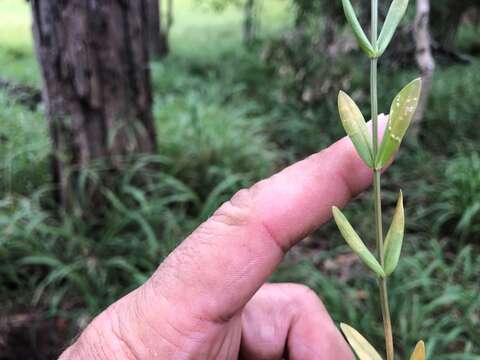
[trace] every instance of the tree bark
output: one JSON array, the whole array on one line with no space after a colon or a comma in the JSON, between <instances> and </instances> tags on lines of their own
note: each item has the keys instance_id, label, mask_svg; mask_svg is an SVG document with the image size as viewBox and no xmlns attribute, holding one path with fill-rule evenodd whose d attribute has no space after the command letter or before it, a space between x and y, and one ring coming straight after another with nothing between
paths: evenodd
<instances>
[{"instance_id":1,"label":"tree bark","mask_svg":"<svg viewBox=\"0 0 480 360\"><path fill-rule=\"evenodd\" d=\"M168 37L166 31L162 28L161 5L161 0L146 0L147 4L147 16L148 42L151 59L152 58L160 59L165 57L169 52L168 41Z\"/></svg>"},{"instance_id":2,"label":"tree bark","mask_svg":"<svg viewBox=\"0 0 480 360\"><path fill-rule=\"evenodd\" d=\"M430 0L417 0L416 15L414 28L414 32L416 49L416 60L421 72L423 85L422 92L413 124L412 133L417 138L421 128L421 120L423 119L432 85L433 77L435 69L435 62L431 48L431 37L429 29L430 9Z\"/></svg>"},{"instance_id":3,"label":"tree bark","mask_svg":"<svg viewBox=\"0 0 480 360\"><path fill-rule=\"evenodd\" d=\"M67 209L76 203L76 195L73 190L75 179L81 170L88 167L98 160L104 160L110 171L101 173L113 178L124 166L126 160L139 153L154 153L156 149L155 131L151 107L152 100L148 62L147 38L144 22L147 10L145 0L128 1L120 0L61 0L32 0L33 27L37 56L41 66L43 85L43 94L53 147L53 159L52 163L54 180L58 186L58 199Z\"/></svg>"}]
</instances>

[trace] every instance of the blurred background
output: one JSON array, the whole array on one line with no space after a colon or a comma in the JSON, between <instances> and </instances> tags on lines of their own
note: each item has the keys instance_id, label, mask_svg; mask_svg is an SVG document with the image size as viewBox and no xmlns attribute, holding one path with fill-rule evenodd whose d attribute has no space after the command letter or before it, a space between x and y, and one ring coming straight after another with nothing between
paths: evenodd
<instances>
[{"instance_id":1,"label":"blurred background","mask_svg":"<svg viewBox=\"0 0 480 360\"><path fill-rule=\"evenodd\" d=\"M0 0L0 359L52 359L100 310L145 281L164 257L193 229L235 192L322 148L343 135L336 108L338 90L348 91L369 117L368 59L359 51L342 15L340 0L174 0L126 2L31 0ZM480 359L480 118L480 4L475 0L412 0L406 19L379 67L380 111L388 113L392 98L412 78L422 76L427 84L426 98L395 164L383 177L385 220L390 220L399 187L405 191L408 234L400 266L389 284L397 354L405 359L418 339L426 339L429 359ZM293 249L271 281L303 282L319 293L335 320L352 324L382 350L382 328L375 280L346 246L333 225L328 224ZM373 244L373 206L368 192L347 207L346 213L364 239ZM362 22L368 30L369 0L353 1ZM381 1L381 12L384 16L390 1Z\"/></svg>"}]
</instances>

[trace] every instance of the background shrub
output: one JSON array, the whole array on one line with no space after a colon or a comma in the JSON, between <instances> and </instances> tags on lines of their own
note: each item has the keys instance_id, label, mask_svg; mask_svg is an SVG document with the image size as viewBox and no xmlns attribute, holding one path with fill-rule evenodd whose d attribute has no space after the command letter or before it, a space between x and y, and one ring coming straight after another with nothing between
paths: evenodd
<instances>
[{"instance_id":1,"label":"background shrub","mask_svg":"<svg viewBox=\"0 0 480 360\"><path fill-rule=\"evenodd\" d=\"M437 228L441 235L449 235L454 237L463 245L466 241L477 244L480 237L480 155L476 152L470 152L472 153L459 155L446 163L445 176L444 181L441 185L431 196L436 199L432 209L435 223Z\"/></svg>"}]
</instances>

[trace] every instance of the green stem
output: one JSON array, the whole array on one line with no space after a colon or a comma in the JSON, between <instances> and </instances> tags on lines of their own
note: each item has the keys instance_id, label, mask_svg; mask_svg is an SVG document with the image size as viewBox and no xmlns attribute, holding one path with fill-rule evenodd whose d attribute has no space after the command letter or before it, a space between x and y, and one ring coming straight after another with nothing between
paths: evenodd
<instances>
[{"instance_id":1,"label":"green stem","mask_svg":"<svg viewBox=\"0 0 480 360\"><path fill-rule=\"evenodd\" d=\"M379 278L380 299L385 337L386 350L387 360L394 360L394 352L393 337L389 307L388 299L387 282L386 278ZM381 192L381 169L374 168L374 192L375 214L376 236L376 242L379 256L382 267L384 266L384 251L383 234L382 215ZM371 74L370 78L371 86L371 97L372 127L372 137L374 158L376 158L378 151L378 89L377 84L378 62L378 57L371 59ZM371 39L373 48L377 50L378 24L378 0L372 0L372 22L371 26L372 34Z\"/></svg>"},{"instance_id":2,"label":"green stem","mask_svg":"<svg viewBox=\"0 0 480 360\"><path fill-rule=\"evenodd\" d=\"M371 39L372 45L375 50L377 49L378 31L378 0L372 0L371 3L372 6L371 11Z\"/></svg>"}]
</instances>

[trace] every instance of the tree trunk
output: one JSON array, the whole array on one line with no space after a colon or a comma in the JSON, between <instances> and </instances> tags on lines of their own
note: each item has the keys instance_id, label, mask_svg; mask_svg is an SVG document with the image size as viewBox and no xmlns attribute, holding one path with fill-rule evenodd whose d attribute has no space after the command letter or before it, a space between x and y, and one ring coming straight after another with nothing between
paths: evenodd
<instances>
[{"instance_id":1,"label":"tree trunk","mask_svg":"<svg viewBox=\"0 0 480 360\"><path fill-rule=\"evenodd\" d=\"M164 58L168 54L169 50L168 45L168 39L165 33L162 28L161 7L161 0L146 0L147 4L147 18L146 16L148 39L148 45L150 53L150 57L158 59Z\"/></svg>"},{"instance_id":2,"label":"tree trunk","mask_svg":"<svg viewBox=\"0 0 480 360\"><path fill-rule=\"evenodd\" d=\"M244 11L244 42L246 47L250 47L252 45L255 38L255 0L246 0Z\"/></svg>"},{"instance_id":3,"label":"tree trunk","mask_svg":"<svg viewBox=\"0 0 480 360\"><path fill-rule=\"evenodd\" d=\"M152 100L148 62L147 37L144 22L147 8L145 0L128 1L118 0L103 1L99 0L32 0L33 26L37 56L40 63L43 81L43 93L53 146L53 175L58 187L58 199L67 209L76 204L76 195L72 188L80 171L98 160L104 160L110 171L101 173L112 178L124 167L125 163L132 155L155 152L155 132L151 107Z\"/></svg>"},{"instance_id":4,"label":"tree trunk","mask_svg":"<svg viewBox=\"0 0 480 360\"><path fill-rule=\"evenodd\" d=\"M431 37L429 29L430 7L430 0L417 0L416 16L415 21L414 30L416 50L416 61L421 71L423 84L422 92L413 124L412 131L413 135L417 138L420 131L421 126L421 121L425 113L429 95L431 90L433 77L435 69L435 61L432 54L431 47Z\"/></svg>"}]
</instances>

